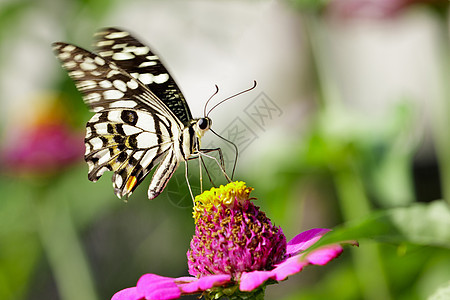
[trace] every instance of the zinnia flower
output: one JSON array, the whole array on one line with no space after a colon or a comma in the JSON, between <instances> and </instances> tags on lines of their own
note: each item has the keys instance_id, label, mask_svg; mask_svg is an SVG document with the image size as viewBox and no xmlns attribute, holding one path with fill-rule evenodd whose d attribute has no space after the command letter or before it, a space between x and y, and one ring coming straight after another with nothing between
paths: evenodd
<instances>
[{"instance_id":1,"label":"zinnia flower","mask_svg":"<svg viewBox=\"0 0 450 300\"><path fill-rule=\"evenodd\" d=\"M195 234L192 239L187 254L190 277L171 278L152 274L145 274L138 281L136 286L119 291L113 296L112 300L176 299L183 295L201 293L207 299L217 299L223 296L233 299L263 299L265 286L269 284L284 280L289 276L299 272L307 265L325 265L344 250L340 244L327 245L307 252L309 248L321 238L329 229L312 229L301 233L287 243L281 228L273 225L269 218L251 201L250 194L253 189L246 186L244 182L232 182L225 186L214 188L196 197L193 215L196 226Z\"/></svg>"},{"instance_id":2,"label":"zinnia flower","mask_svg":"<svg viewBox=\"0 0 450 300\"><path fill-rule=\"evenodd\" d=\"M437 9L445 11L449 1L447 0L333 0L328 3L327 10L333 15L343 18L389 18L394 17L404 11L408 7L419 4L428 5Z\"/></svg>"},{"instance_id":3,"label":"zinnia flower","mask_svg":"<svg viewBox=\"0 0 450 300\"><path fill-rule=\"evenodd\" d=\"M30 174L42 176L58 172L63 168L82 161L84 151L83 146L83 137L82 132L78 132L72 129L68 123L68 117L61 104L62 100L54 95L48 95L37 99L29 105L33 108L33 114L28 116L26 112L22 112L18 115L14 125L8 132L5 144L0 150L1 162L5 167L15 173Z\"/></svg>"}]
</instances>

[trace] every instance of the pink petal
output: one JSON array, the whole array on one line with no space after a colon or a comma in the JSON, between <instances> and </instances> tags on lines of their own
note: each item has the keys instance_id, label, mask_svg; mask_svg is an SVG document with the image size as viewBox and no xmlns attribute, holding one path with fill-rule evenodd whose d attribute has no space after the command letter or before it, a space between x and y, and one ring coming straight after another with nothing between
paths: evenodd
<instances>
[{"instance_id":1,"label":"pink petal","mask_svg":"<svg viewBox=\"0 0 450 300\"><path fill-rule=\"evenodd\" d=\"M115 293L111 299L112 300L139 300L144 299L144 295L138 292L136 287L130 287L132 288L127 288L116 293Z\"/></svg>"},{"instance_id":2,"label":"pink petal","mask_svg":"<svg viewBox=\"0 0 450 300\"><path fill-rule=\"evenodd\" d=\"M330 245L319 248L309 253L305 258L310 264L317 265L324 265L326 264L333 259L337 257L342 253L343 249L340 245L336 244L332 245Z\"/></svg>"},{"instance_id":3,"label":"pink petal","mask_svg":"<svg viewBox=\"0 0 450 300\"><path fill-rule=\"evenodd\" d=\"M289 241L286 248L286 256L294 255L309 248L309 247L315 243L325 234L330 231L330 229L316 228L309 230L305 231L299 234Z\"/></svg>"},{"instance_id":4,"label":"pink petal","mask_svg":"<svg viewBox=\"0 0 450 300\"><path fill-rule=\"evenodd\" d=\"M211 288L214 286L219 286L230 281L232 276L224 274L220 274L222 275L215 275L205 276L198 279L194 281L187 283L179 283L179 287L180 287L183 293L194 293L199 291L203 291Z\"/></svg>"},{"instance_id":5,"label":"pink petal","mask_svg":"<svg viewBox=\"0 0 450 300\"><path fill-rule=\"evenodd\" d=\"M335 245L324 246L313 251L305 256L302 254L293 256L288 258L284 261L275 266L274 270L268 271L255 271L242 274L240 281L240 291L251 291L257 288L269 279L273 279L279 281L285 280L289 276L298 273L306 266L310 264L317 265L324 265L341 254L344 249L339 245L335 244Z\"/></svg>"},{"instance_id":6,"label":"pink petal","mask_svg":"<svg viewBox=\"0 0 450 300\"><path fill-rule=\"evenodd\" d=\"M153 274L145 274L139 279L136 286L139 293L142 293L145 297L145 299L160 300L176 299L181 296L181 292L176 283L174 278L165 277Z\"/></svg>"},{"instance_id":7,"label":"pink petal","mask_svg":"<svg viewBox=\"0 0 450 300\"><path fill-rule=\"evenodd\" d=\"M289 258L283 262L277 265L272 271L274 274L273 280L274 279L278 280L276 281L281 281L285 279L289 276L295 274L299 272L303 269L304 266L308 265L308 262L300 260L300 256L298 255Z\"/></svg>"},{"instance_id":8,"label":"pink petal","mask_svg":"<svg viewBox=\"0 0 450 300\"><path fill-rule=\"evenodd\" d=\"M198 280L196 279L198 278L191 276L183 276L185 277L181 277L175 278L175 281L177 284L182 283L186 283L194 281Z\"/></svg>"},{"instance_id":9,"label":"pink petal","mask_svg":"<svg viewBox=\"0 0 450 300\"><path fill-rule=\"evenodd\" d=\"M257 288L267 280L273 277L275 275L271 272L274 270L270 271L261 271L245 272L241 274L239 289L242 291L251 291Z\"/></svg>"}]
</instances>

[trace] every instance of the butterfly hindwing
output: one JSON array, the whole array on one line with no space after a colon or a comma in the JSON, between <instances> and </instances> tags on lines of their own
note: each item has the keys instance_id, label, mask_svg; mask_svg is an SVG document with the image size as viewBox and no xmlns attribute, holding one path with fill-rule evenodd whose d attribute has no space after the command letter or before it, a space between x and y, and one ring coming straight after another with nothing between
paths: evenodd
<instances>
[{"instance_id":1,"label":"butterfly hindwing","mask_svg":"<svg viewBox=\"0 0 450 300\"><path fill-rule=\"evenodd\" d=\"M87 132L85 140L86 148L86 152L85 159L89 166L89 172L88 177L91 181L95 181L99 179L105 171L114 171L113 180L113 185L118 198L131 194L134 190L146 176L155 165L160 162L165 153L170 151L173 144L173 139L171 133L165 129L156 131L154 123L159 121L151 117L147 112L122 109L110 109L110 110L95 114L87 124ZM140 121L130 123L130 118L139 119Z\"/></svg>"},{"instance_id":2,"label":"butterfly hindwing","mask_svg":"<svg viewBox=\"0 0 450 300\"><path fill-rule=\"evenodd\" d=\"M96 33L96 52L102 57L114 62L116 65L125 70L132 76L140 81L150 89L177 117L183 124L187 125L192 118L192 116L186 101L175 81L161 62L158 56L153 53L150 48L144 45L135 38L129 33L116 28L106 28Z\"/></svg>"},{"instance_id":3,"label":"butterfly hindwing","mask_svg":"<svg viewBox=\"0 0 450 300\"><path fill-rule=\"evenodd\" d=\"M153 199L157 196L163 191L179 164L179 160L176 157L175 153L173 151L167 153L163 160L159 165L155 171L151 182L148 191L148 195L149 199Z\"/></svg>"},{"instance_id":4,"label":"butterfly hindwing","mask_svg":"<svg viewBox=\"0 0 450 300\"><path fill-rule=\"evenodd\" d=\"M87 124L85 141L86 147L85 159L89 167L88 179L95 181L106 171L113 171L113 186L118 197L129 196L155 165L162 163L153 176L151 186L155 198L162 190L179 163L174 151L174 140L179 138L183 125L166 105L160 100L144 85L116 64L93 53L73 45L61 43L54 43L54 49L56 54L82 94L85 102L96 113ZM158 172L159 169L169 171L164 173Z\"/></svg>"}]
</instances>

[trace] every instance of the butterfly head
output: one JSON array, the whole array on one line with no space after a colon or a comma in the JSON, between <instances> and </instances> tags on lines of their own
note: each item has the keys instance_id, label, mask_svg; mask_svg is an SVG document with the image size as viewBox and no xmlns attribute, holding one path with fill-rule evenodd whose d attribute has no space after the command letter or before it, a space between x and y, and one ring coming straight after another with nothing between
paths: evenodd
<instances>
[{"instance_id":1,"label":"butterfly head","mask_svg":"<svg viewBox=\"0 0 450 300\"><path fill-rule=\"evenodd\" d=\"M211 119L207 117L203 117L196 120L196 122L194 126L194 129L196 133L198 138L199 138L203 137L204 133L210 129L212 125L212 121Z\"/></svg>"}]
</instances>

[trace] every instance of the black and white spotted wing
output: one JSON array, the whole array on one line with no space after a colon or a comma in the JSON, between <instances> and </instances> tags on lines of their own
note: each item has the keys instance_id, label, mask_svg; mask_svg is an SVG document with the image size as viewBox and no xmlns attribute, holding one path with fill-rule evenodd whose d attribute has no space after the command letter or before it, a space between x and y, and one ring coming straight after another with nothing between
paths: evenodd
<instances>
[{"instance_id":1,"label":"black and white spotted wing","mask_svg":"<svg viewBox=\"0 0 450 300\"><path fill-rule=\"evenodd\" d=\"M106 28L96 33L95 52L101 56L111 61L147 86L178 118L186 127L192 119L191 113L184 96L167 70L161 62L159 57L152 52L149 47L144 45L139 41L127 32L116 28Z\"/></svg>"},{"instance_id":2,"label":"black and white spotted wing","mask_svg":"<svg viewBox=\"0 0 450 300\"><path fill-rule=\"evenodd\" d=\"M147 52L147 61L155 61L147 47L140 44L126 32L110 29L100 32L102 39L96 43L111 41L106 48L101 48L100 52L111 51L116 53L109 57L103 53L103 57L71 44L53 43L55 53L83 96L85 103L96 113L87 123L85 140L86 148L85 159L89 167L88 178L92 181L98 180L105 171L113 171L113 185L117 197L128 197L149 173L152 168L159 164L153 175L148 192L149 199L153 199L161 193L181 161L185 161L199 152L199 138L209 129L211 122L209 118L193 119L184 98L167 71L158 60L159 69L136 69L131 60L124 64L128 60L120 59L133 53L136 65L146 66L143 58L138 54ZM173 89L170 93L154 88L159 83ZM128 36L133 48L123 47L122 39ZM146 82L145 76L153 77L153 82ZM159 74L144 73L157 70ZM153 93L152 89L158 90L158 96ZM119 49L123 49L117 53L110 49ZM165 103L157 96L164 97ZM179 95L174 98L169 98L175 94ZM132 76L130 72L139 74Z\"/></svg>"}]
</instances>

